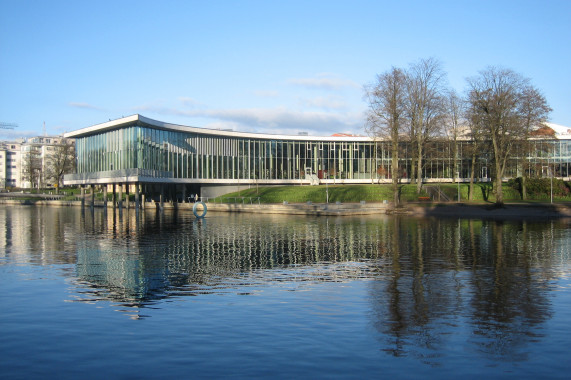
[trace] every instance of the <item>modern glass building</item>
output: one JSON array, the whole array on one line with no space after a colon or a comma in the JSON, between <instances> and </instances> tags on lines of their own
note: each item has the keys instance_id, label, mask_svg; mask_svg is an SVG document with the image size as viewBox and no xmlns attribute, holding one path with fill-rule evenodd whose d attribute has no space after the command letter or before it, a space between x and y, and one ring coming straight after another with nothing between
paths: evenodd
<instances>
[{"instance_id":1,"label":"modern glass building","mask_svg":"<svg viewBox=\"0 0 571 380\"><path fill-rule=\"evenodd\" d=\"M64 178L66 185L130 185L150 197L160 193L171 199L186 199L186 194L200 194L204 196L213 196L236 190L240 187L253 185L318 184L347 184L391 182L391 159L390 142L362 136L337 136L321 137L302 135L281 135L246 133L231 131L213 130L177 125L153 120L137 114L71 132L64 136L76 139L77 173ZM455 141L439 138L428 145L424 159L423 182L450 182L459 176L461 181L468 181L473 165L477 180L487 181L492 169L491 156L480 148L475 161L472 160L473 143L468 139ZM571 157L571 131L555 125L553 136L533 140L531 148L516 150L506 174L508 178L519 176L526 170L531 176L544 174L549 168L558 177L569 178ZM410 181L414 173L412 148L406 142L400 145L399 175L402 182Z\"/></svg>"}]
</instances>

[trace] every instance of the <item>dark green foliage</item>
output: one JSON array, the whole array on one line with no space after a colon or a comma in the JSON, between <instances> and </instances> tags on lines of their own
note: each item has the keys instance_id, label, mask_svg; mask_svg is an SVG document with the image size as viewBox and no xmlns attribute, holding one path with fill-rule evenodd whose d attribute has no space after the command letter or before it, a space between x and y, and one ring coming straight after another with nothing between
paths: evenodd
<instances>
[{"instance_id":1,"label":"dark green foliage","mask_svg":"<svg viewBox=\"0 0 571 380\"><path fill-rule=\"evenodd\" d=\"M571 190L569 184L560 179L554 178L528 178L526 181L526 188L528 196L533 199L541 199L550 197L552 182L553 184L553 195L560 198L570 196ZM508 180L508 186L522 194L522 177Z\"/></svg>"}]
</instances>

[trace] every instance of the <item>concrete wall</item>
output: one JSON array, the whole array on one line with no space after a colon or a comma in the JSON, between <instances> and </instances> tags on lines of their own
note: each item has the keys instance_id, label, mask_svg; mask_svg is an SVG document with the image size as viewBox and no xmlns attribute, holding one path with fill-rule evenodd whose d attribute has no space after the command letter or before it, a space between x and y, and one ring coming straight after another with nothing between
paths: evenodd
<instances>
[{"instance_id":1,"label":"concrete wall","mask_svg":"<svg viewBox=\"0 0 571 380\"><path fill-rule=\"evenodd\" d=\"M201 190L200 196L204 198L213 198L224 195L230 193L251 188L255 185L224 185L214 186L202 185Z\"/></svg>"}]
</instances>

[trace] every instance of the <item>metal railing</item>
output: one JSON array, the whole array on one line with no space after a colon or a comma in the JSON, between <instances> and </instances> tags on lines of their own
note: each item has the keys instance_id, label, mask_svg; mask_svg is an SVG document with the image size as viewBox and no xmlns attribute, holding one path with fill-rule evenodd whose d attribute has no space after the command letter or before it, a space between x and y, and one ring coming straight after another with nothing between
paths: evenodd
<instances>
[{"instance_id":1,"label":"metal railing","mask_svg":"<svg viewBox=\"0 0 571 380\"><path fill-rule=\"evenodd\" d=\"M438 201L449 202L450 198L441 190L439 186L425 186L425 191L429 194L433 201L434 200Z\"/></svg>"},{"instance_id":2,"label":"metal railing","mask_svg":"<svg viewBox=\"0 0 571 380\"><path fill-rule=\"evenodd\" d=\"M174 176L171 172L149 169L131 168L133 169L127 169L108 171L94 172L70 174L64 174L64 181L93 180L105 178L116 178L139 177L164 178L171 178Z\"/></svg>"},{"instance_id":3,"label":"metal railing","mask_svg":"<svg viewBox=\"0 0 571 380\"><path fill-rule=\"evenodd\" d=\"M206 203L223 204L260 204L260 197L200 197L200 200Z\"/></svg>"}]
</instances>

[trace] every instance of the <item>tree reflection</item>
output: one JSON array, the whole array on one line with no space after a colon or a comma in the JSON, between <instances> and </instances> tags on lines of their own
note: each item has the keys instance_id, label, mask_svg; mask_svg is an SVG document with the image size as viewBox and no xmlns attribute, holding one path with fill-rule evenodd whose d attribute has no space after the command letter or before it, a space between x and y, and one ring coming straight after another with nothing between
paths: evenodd
<instances>
[{"instance_id":1,"label":"tree reflection","mask_svg":"<svg viewBox=\"0 0 571 380\"><path fill-rule=\"evenodd\" d=\"M473 287L478 290L473 295L470 303L473 310L472 323L474 327L474 342L480 350L494 356L515 356L518 348L536 336L535 327L551 317L550 305L546 290L541 284L551 279L552 275L541 270L542 263L548 260L553 249L553 240L548 235L543 238L534 234L535 230L525 222L518 224L508 224L501 222L491 222L487 231L491 249L489 255L482 255L479 262L479 268L473 268ZM533 244L540 243L545 249L539 252L530 250L530 235L534 235Z\"/></svg>"},{"instance_id":2,"label":"tree reflection","mask_svg":"<svg viewBox=\"0 0 571 380\"><path fill-rule=\"evenodd\" d=\"M430 364L438 364L437 357L443 352L442 347L452 347L456 326L463 325L467 319L473 327L470 342L475 350L495 358L506 357L517 360L521 348L537 337L538 326L551 316L551 306L545 284L556 276L550 263L553 254L559 248L554 245L558 241L550 232L552 223L535 224L527 222L500 222L469 220L448 221L440 220L416 220L395 218L389 222L384 249L388 249L391 259L377 261L377 271L383 275L371 285L371 301L374 317L372 323L379 332L383 350L394 356L406 356L413 355Z\"/></svg>"},{"instance_id":3,"label":"tree reflection","mask_svg":"<svg viewBox=\"0 0 571 380\"><path fill-rule=\"evenodd\" d=\"M522 348L538 337L539 328L553 313L550 301L550 284L556 279L561 252L567 255L564 262L569 262L570 249L566 233L567 221L554 221L538 223L440 219L417 219L405 217L305 218L264 215L228 214L197 221L192 214L124 211L85 211L42 208L3 209L0 213L4 228L0 237L0 247L7 258L43 265L60 264L75 287L71 295L81 302L111 302L135 310L151 307L168 298L234 293L247 294L261 288L275 286L285 290L295 290L323 282L367 281L371 323L378 333L381 349L393 356L414 356L427 363L437 366L440 355L458 345L457 336L467 336L474 353L515 360L521 357ZM468 326L472 334L457 331Z\"/></svg>"}]
</instances>

